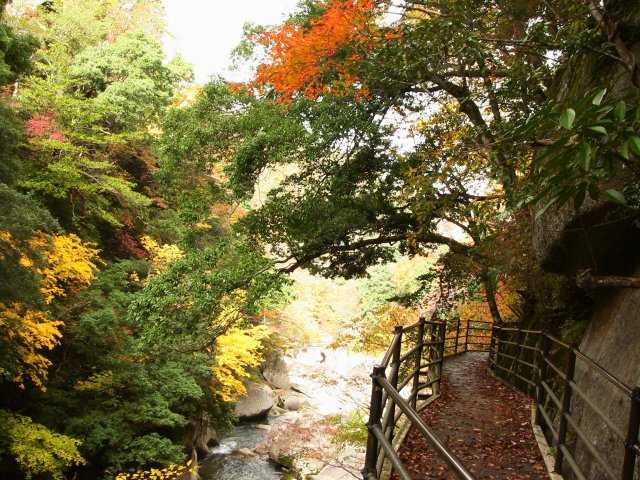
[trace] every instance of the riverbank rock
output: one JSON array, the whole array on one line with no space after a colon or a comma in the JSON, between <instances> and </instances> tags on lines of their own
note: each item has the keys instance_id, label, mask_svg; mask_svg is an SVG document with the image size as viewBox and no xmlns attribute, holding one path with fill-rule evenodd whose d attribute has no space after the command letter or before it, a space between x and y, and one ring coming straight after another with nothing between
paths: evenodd
<instances>
[{"instance_id":1,"label":"riverbank rock","mask_svg":"<svg viewBox=\"0 0 640 480\"><path fill-rule=\"evenodd\" d=\"M284 409L290 411L297 411L308 405L307 400L303 396L296 394L289 394L284 398L283 405Z\"/></svg>"},{"instance_id":2,"label":"riverbank rock","mask_svg":"<svg viewBox=\"0 0 640 480\"><path fill-rule=\"evenodd\" d=\"M288 367L285 361L280 355L272 354L265 362L262 372L264 377L271 386L278 389L288 390L291 386Z\"/></svg>"},{"instance_id":3,"label":"riverbank rock","mask_svg":"<svg viewBox=\"0 0 640 480\"><path fill-rule=\"evenodd\" d=\"M234 453L241 456L250 457L254 457L258 455L252 450L248 448L238 448Z\"/></svg>"},{"instance_id":4,"label":"riverbank rock","mask_svg":"<svg viewBox=\"0 0 640 480\"><path fill-rule=\"evenodd\" d=\"M248 394L237 402L235 408L235 413L237 417L243 420L262 418L267 415L275 403L275 395L272 389L268 385L249 381L245 385Z\"/></svg>"}]
</instances>

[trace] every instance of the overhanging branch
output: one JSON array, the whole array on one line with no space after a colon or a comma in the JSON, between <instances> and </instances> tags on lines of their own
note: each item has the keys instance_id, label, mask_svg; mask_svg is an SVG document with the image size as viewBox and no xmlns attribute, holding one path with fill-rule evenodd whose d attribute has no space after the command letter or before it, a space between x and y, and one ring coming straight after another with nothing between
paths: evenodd
<instances>
[{"instance_id":1,"label":"overhanging branch","mask_svg":"<svg viewBox=\"0 0 640 480\"><path fill-rule=\"evenodd\" d=\"M292 256L275 263L283 264L295 261L278 269L281 273L291 273L299 268L302 268L308 265L313 261L327 254L337 254L356 251L368 247L378 245L387 245L403 241L408 240L411 235L411 233L383 236L361 240L341 245L328 246L325 250L312 253L299 258ZM413 238L419 242L427 244L434 244L445 245L449 247L451 251L461 254L469 254L473 246L462 243L448 237L435 233L416 234Z\"/></svg>"}]
</instances>

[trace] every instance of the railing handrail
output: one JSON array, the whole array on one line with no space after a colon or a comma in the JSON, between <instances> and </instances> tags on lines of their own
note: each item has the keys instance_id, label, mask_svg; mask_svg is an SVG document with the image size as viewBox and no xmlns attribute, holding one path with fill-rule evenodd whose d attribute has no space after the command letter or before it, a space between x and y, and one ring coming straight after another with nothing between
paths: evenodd
<instances>
[{"instance_id":1,"label":"railing handrail","mask_svg":"<svg viewBox=\"0 0 640 480\"><path fill-rule=\"evenodd\" d=\"M539 330L530 330L500 326L494 326L493 329L509 332L517 332L541 335L543 335L553 342L569 351L571 351L581 360L589 364L593 367L607 380L626 394L631 396L632 388L603 367L596 361L582 352L576 347L566 342L561 340L545 331Z\"/></svg>"},{"instance_id":2,"label":"railing handrail","mask_svg":"<svg viewBox=\"0 0 640 480\"><path fill-rule=\"evenodd\" d=\"M405 414L413 426L417 427L424 436L436 450L441 457L445 460L454 471L459 478L466 480L476 480L457 457L426 424L419 415L388 381L383 375L376 379L382 387L393 399L395 403Z\"/></svg>"},{"instance_id":3,"label":"railing handrail","mask_svg":"<svg viewBox=\"0 0 640 480\"><path fill-rule=\"evenodd\" d=\"M473 476L421 418L418 412L417 399L437 397L439 393L442 367L445 357L468 351L470 346L474 349L488 347L490 365L507 375L510 380L520 380L529 392L535 390L536 414L535 422L549 435L555 451L555 470L561 472L565 465L579 478L585 478L573 451L573 440L567 435L569 429L583 443L587 452L609 479L633 480L637 458L640 454L640 387L632 388L576 347L542 330L527 329L502 325L483 326L488 322L468 320L461 329L461 320L457 318L453 320L454 336L447 336L447 322L421 319L408 327L396 327L393 338L383 358L382 364L376 367L372 376L372 396L366 465L364 472L366 480L379 480L386 459L402 480L412 480L401 460L392 441L397 421L403 416L418 430L458 477L465 480L472 480ZM578 384L574 377L576 370L576 361L583 362L588 370L596 372L631 401L625 433L615 424ZM605 453L597 450L571 412L573 392L606 425L613 436L623 442L625 450L620 478L616 476L610 463L604 460ZM567 365L558 365L550 359L559 352L566 352ZM398 378L401 366L414 359L415 363L407 370L403 369L403 379ZM419 332L408 337L411 345L403 344L403 333L412 332L417 328ZM399 393L414 380L408 399ZM559 385L552 379L557 378L562 389L557 395L554 391ZM469 332L491 332L491 336ZM552 400L551 411L547 403L544 398ZM534 346L526 343L532 339L537 341ZM390 364L392 369L389 378L386 373ZM427 374L427 380L419 380ZM427 353L425 361L423 350Z\"/></svg>"},{"instance_id":4,"label":"railing handrail","mask_svg":"<svg viewBox=\"0 0 640 480\"><path fill-rule=\"evenodd\" d=\"M535 423L550 435L552 445L555 449L555 471L561 473L565 464L577 478L585 478L574 451L573 443L567 440L567 432L570 427L575 437L580 440L582 446L606 477L612 480L633 480L638 454L640 450L638 436L640 432L640 387L632 388L576 347L544 331L495 326L490 355L490 365L511 377L506 380L517 378L535 390L536 416ZM621 429L578 384L574 377L576 370L576 360L584 362L588 371L596 371L630 402L625 435ZM617 439L625 449L619 476L614 471L614 464L603 456L606 452L598 451L592 439L587 436L580 423L572 414L572 397L575 392L583 403L607 427L612 439ZM559 352L566 354L566 365L560 366L550 358ZM525 350L531 352L534 358L532 363L520 357ZM536 341L536 346L526 345L526 335L532 335ZM500 363L500 357L512 360L510 369ZM562 387L561 393L553 392L554 385ZM554 383L549 376L550 372L560 382ZM516 336L508 341L504 339L505 334ZM551 352L551 343L560 348ZM502 345L506 346L510 353L504 353ZM553 402L550 410L547 403L549 399Z\"/></svg>"},{"instance_id":5,"label":"railing handrail","mask_svg":"<svg viewBox=\"0 0 640 480\"><path fill-rule=\"evenodd\" d=\"M435 398L439 395L442 367L445 357L468 351L470 349L485 348L489 346L490 336L474 334L478 332L491 332L484 321L464 321L464 327L459 317L455 321L454 336L447 336L447 321L434 319L428 320L422 317L417 322L406 327L397 326L389 346L384 355L380 364L375 367L372 376L372 393L368 426L367 453L363 473L366 480L377 480L384 467L385 460L389 460L392 468L402 480L412 480L393 445L392 441L397 421L403 416L420 432L458 477L464 480L473 480L473 476L455 455L424 422L418 412L418 399ZM411 384L411 391L406 399L400 392ZM401 369L404 373L401 380L398 375L402 366L406 364L410 367ZM404 342L405 334L411 332L407 337L408 342ZM396 406L400 410L396 416ZM420 379L426 376L426 380Z\"/></svg>"}]
</instances>

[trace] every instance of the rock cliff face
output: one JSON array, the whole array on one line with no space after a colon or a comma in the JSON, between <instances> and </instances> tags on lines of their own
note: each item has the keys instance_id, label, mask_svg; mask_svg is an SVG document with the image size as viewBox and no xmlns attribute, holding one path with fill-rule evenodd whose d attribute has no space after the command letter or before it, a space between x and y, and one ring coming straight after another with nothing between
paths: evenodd
<instances>
[{"instance_id":1,"label":"rock cliff face","mask_svg":"<svg viewBox=\"0 0 640 480\"><path fill-rule=\"evenodd\" d=\"M589 269L595 275L629 275L633 267L634 252L640 241L640 230L627 211L611 203L587 201L580 210L576 211L568 205L547 214L534 224L534 250L541 265L546 271L574 276L579 271Z\"/></svg>"},{"instance_id":2,"label":"rock cliff face","mask_svg":"<svg viewBox=\"0 0 640 480\"><path fill-rule=\"evenodd\" d=\"M622 289L617 291L604 293L598 300L596 309L580 345L580 350L616 376L623 382L632 387L640 385L640 289ZM595 370L586 368L584 363L578 362L576 366L576 383L579 387L597 407L609 417L620 432L625 436L630 403L628 396ZM571 407L579 420L579 427L591 439L593 444L609 462L618 477L624 454L624 442L592 410L580 397L576 396ZM576 452L578 463L584 468L583 472L588 479L598 480L608 478L596 462L592 460L584 443L577 441ZM635 273L640 275L640 266Z\"/></svg>"},{"instance_id":3,"label":"rock cliff face","mask_svg":"<svg viewBox=\"0 0 640 480\"><path fill-rule=\"evenodd\" d=\"M290 381L288 368L286 363L280 354L272 354L265 362L262 372L263 376L272 387L286 390L291 388L291 381Z\"/></svg>"},{"instance_id":4,"label":"rock cliff face","mask_svg":"<svg viewBox=\"0 0 640 480\"><path fill-rule=\"evenodd\" d=\"M578 211L569 206L548 212L535 222L533 233L533 247L539 263L547 271L574 277L582 270L589 269L593 275L640 275L640 224L637 214L603 201L587 200ZM609 288L584 292L592 298L592 313L583 319L588 325L579 345L579 349L629 386L640 385L640 289L613 289ZM588 54L570 60L558 77L554 88L559 101L569 98L577 98L594 88L607 87L609 100L638 96L638 89L632 85L630 74L621 63L594 55ZM577 361L575 381L579 388L613 423L615 428L625 435L630 403L628 398L593 368L588 368L584 362ZM624 443L578 394L574 394L571 408L580 428L619 478L624 452ZM605 0L606 9L624 22L628 31L624 31L629 48L640 58L640 37L628 33L640 29L640 10L635 2L620 0ZM576 440L575 456L587 480L597 480L608 478L593 459L586 444ZM628 172L621 172L620 176L604 188L618 188L618 184L629 184Z\"/></svg>"},{"instance_id":5,"label":"rock cliff face","mask_svg":"<svg viewBox=\"0 0 640 480\"><path fill-rule=\"evenodd\" d=\"M615 245L618 251L630 252L638 240L638 228L629 222L620 221L615 206L602 200L595 201L587 196L581 208L576 211L570 204L558 209L550 209L534 223L533 247L538 260L547 271L559 273L573 274L578 269L591 268L610 274L610 270L620 268L620 261L612 254L617 253L611 247ZM638 95L638 89L634 84L627 68L622 62L593 52L569 58L555 80L550 94L560 104L570 99L578 99L597 88L607 88L606 100L611 103L618 99L628 100ZM607 11L616 16L616 20L624 24L623 33L626 46L640 60L640 38L636 33L640 27L640 10L638 3L625 0L604 0ZM617 188L628 181L629 171L621 171L618 179L609 180L603 188Z\"/></svg>"}]
</instances>

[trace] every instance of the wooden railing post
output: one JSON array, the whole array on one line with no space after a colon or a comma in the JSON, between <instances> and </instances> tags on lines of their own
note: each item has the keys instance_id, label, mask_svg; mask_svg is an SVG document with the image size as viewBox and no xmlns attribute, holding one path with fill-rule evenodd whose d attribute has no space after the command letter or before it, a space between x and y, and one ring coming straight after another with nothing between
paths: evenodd
<instances>
[{"instance_id":1,"label":"wooden railing post","mask_svg":"<svg viewBox=\"0 0 640 480\"><path fill-rule=\"evenodd\" d=\"M420 380L420 374L424 344L425 322L425 317L420 317L417 329L417 335L416 344L417 348L415 356L415 370L411 395L411 406L415 409L417 405L418 392Z\"/></svg>"},{"instance_id":2,"label":"wooden railing post","mask_svg":"<svg viewBox=\"0 0 640 480\"><path fill-rule=\"evenodd\" d=\"M363 472L363 480L369 480L372 474L375 479L377 475L376 467L378 452L378 441L371 429L376 425L380 425L380 420L382 416L382 411L383 407L382 402L383 391L377 379L385 376L385 367L381 366L375 366L371 375L372 381L372 387L369 413L369 417L367 425L368 429L368 434L365 461L365 466Z\"/></svg>"},{"instance_id":3,"label":"wooden railing post","mask_svg":"<svg viewBox=\"0 0 640 480\"><path fill-rule=\"evenodd\" d=\"M631 397L631 401L625 446L625 453L622 472L622 480L633 480L637 457L638 438L640 427L640 387L636 387L632 390Z\"/></svg>"},{"instance_id":4,"label":"wooden railing post","mask_svg":"<svg viewBox=\"0 0 640 480\"><path fill-rule=\"evenodd\" d=\"M460 331L460 318L458 315L456 325L456 330L454 348L454 355L458 353L458 346Z\"/></svg>"},{"instance_id":5,"label":"wooden railing post","mask_svg":"<svg viewBox=\"0 0 640 480\"><path fill-rule=\"evenodd\" d=\"M558 433L558 437L555 443L556 451L554 470L557 473L561 474L562 467L564 456L562 449L565 445L568 421L567 423L567 417L570 412L572 390L571 383L574 377L576 360L575 348L572 346L569 350L569 356L566 368L565 375L564 389L562 398Z\"/></svg>"},{"instance_id":6,"label":"wooden railing post","mask_svg":"<svg viewBox=\"0 0 640 480\"><path fill-rule=\"evenodd\" d=\"M541 382L547 382L547 375L548 369L546 360L548 359L550 348L550 340L545 332L542 332L538 340L536 356L535 355L536 375L536 410L535 423L543 427L544 423L541 412L544 402L544 389Z\"/></svg>"}]
</instances>

